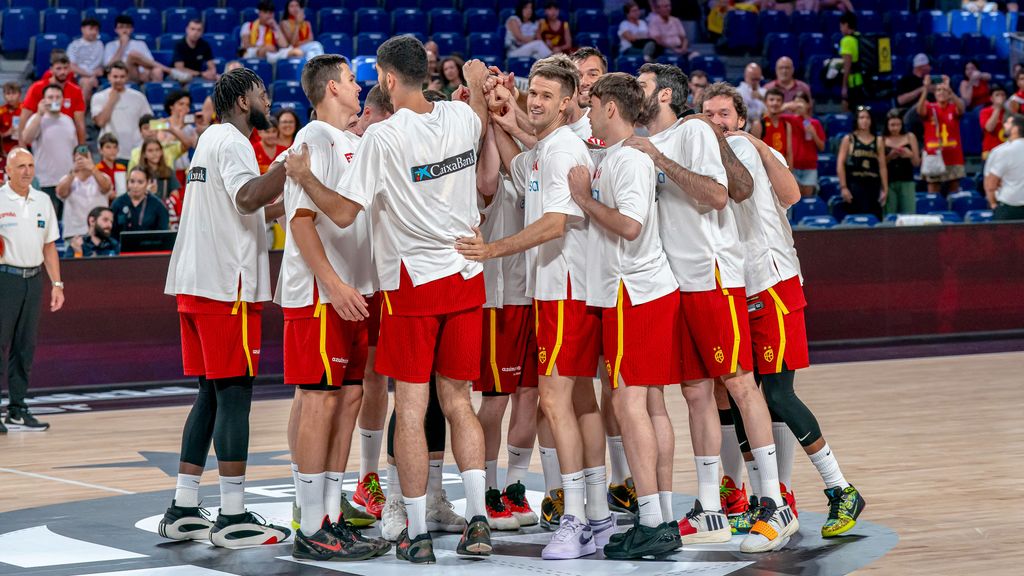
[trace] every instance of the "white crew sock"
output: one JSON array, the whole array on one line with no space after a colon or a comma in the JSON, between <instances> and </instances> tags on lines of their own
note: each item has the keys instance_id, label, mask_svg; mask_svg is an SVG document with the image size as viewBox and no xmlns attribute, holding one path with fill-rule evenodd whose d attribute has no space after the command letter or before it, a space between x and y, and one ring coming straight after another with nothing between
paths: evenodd
<instances>
[{"instance_id":1,"label":"white crew sock","mask_svg":"<svg viewBox=\"0 0 1024 576\"><path fill-rule=\"evenodd\" d=\"M760 475L756 461L753 460L744 462L747 469L748 478L750 483L749 488L750 488L747 492L748 496L755 496L759 500L763 493L761 488Z\"/></svg>"},{"instance_id":2,"label":"white crew sock","mask_svg":"<svg viewBox=\"0 0 1024 576\"><path fill-rule=\"evenodd\" d=\"M488 490L494 488L499 490L501 490L497 483L497 460L487 460L485 464L486 486Z\"/></svg>"},{"instance_id":3,"label":"white crew sock","mask_svg":"<svg viewBox=\"0 0 1024 576\"><path fill-rule=\"evenodd\" d=\"M844 489L851 485L845 480L838 463L828 444L825 444L822 449L809 457L811 461L818 471L827 488L839 487Z\"/></svg>"},{"instance_id":4,"label":"white crew sock","mask_svg":"<svg viewBox=\"0 0 1024 576\"><path fill-rule=\"evenodd\" d=\"M560 470L556 448L550 447L539 446L539 450L540 454L545 484L545 495L548 496L552 490L563 487L562 477Z\"/></svg>"},{"instance_id":5,"label":"white crew sock","mask_svg":"<svg viewBox=\"0 0 1024 576\"><path fill-rule=\"evenodd\" d=\"M574 473L566 474L561 474L561 485L564 492L564 514L574 516L581 522L585 520L585 492L584 473L582 470Z\"/></svg>"},{"instance_id":6,"label":"white crew sock","mask_svg":"<svg viewBox=\"0 0 1024 576\"><path fill-rule=\"evenodd\" d=\"M508 466L505 483L505 487L515 484L517 482L525 483L533 451L532 445L528 448L524 448L507 445L508 462Z\"/></svg>"},{"instance_id":7,"label":"white crew sock","mask_svg":"<svg viewBox=\"0 0 1024 576\"><path fill-rule=\"evenodd\" d=\"M219 480L221 499L220 513L227 515L235 515L244 513L244 485L245 475L230 477L221 476Z\"/></svg>"},{"instance_id":8,"label":"white crew sock","mask_svg":"<svg viewBox=\"0 0 1024 576\"><path fill-rule=\"evenodd\" d=\"M298 476L297 478L298 470L298 465L294 462L290 463L291 469L291 473L293 481L293 485L295 485L297 491L298 483ZM298 502L296 494L296 503Z\"/></svg>"},{"instance_id":9,"label":"white crew sock","mask_svg":"<svg viewBox=\"0 0 1024 576\"><path fill-rule=\"evenodd\" d=\"M325 514L329 517L331 522L342 523L341 512L341 501L342 487L344 479L344 472L327 471L325 474L324 491L324 506Z\"/></svg>"},{"instance_id":10,"label":"white crew sock","mask_svg":"<svg viewBox=\"0 0 1024 576\"><path fill-rule=\"evenodd\" d=\"M297 493L300 508L302 509L300 529L305 536L311 536L320 530L324 518L326 514L324 505L325 495L325 473L311 474L304 474L299 471Z\"/></svg>"},{"instance_id":11,"label":"white crew sock","mask_svg":"<svg viewBox=\"0 0 1024 576\"><path fill-rule=\"evenodd\" d=\"M720 456L695 456L698 488L698 499L704 511L709 512L718 512L721 508L721 504L719 492L719 476Z\"/></svg>"},{"instance_id":12,"label":"white crew sock","mask_svg":"<svg viewBox=\"0 0 1024 576\"><path fill-rule=\"evenodd\" d=\"M621 436L607 436L607 442L609 453L609 459L611 466L611 475L609 479L612 484L623 484L626 478L630 476L630 472Z\"/></svg>"},{"instance_id":13,"label":"white crew sock","mask_svg":"<svg viewBox=\"0 0 1024 576\"><path fill-rule=\"evenodd\" d=\"M646 496L638 496L638 501L639 521L641 525L648 527L656 527L664 522L661 506L658 493Z\"/></svg>"},{"instance_id":14,"label":"white crew sock","mask_svg":"<svg viewBox=\"0 0 1024 576\"><path fill-rule=\"evenodd\" d=\"M400 479L397 466L393 464L389 464L388 469L388 480L387 487L388 491L387 496L400 498L403 496L401 490Z\"/></svg>"},{"instance_id":15,"label":"white crew sock","mask_svg":"<svg viewBox=\"0 0 1024 576\"><path fill-rule=\"evenodd\" d=\"M179 507L190 508L194 508L199 506L198 492L200 484L201 476L179 473L178 472L174 500L174 504Z\"/></svg>"},{"instance_id":16,"label":"white crew sock","mask_svg":"<svg viewBox=\"0 0 1024 576\"><path fill-rule=\"evenodd\" d=\"M360 466L359 477L357 480L361 481L369 473L374 472L378 472L378 466L381 450L383 434L383 430L366 430L359 427L358 431L360 435Z\"/></svg>"},{"instance_id":17,"label":"white crew sock","mask_svg":"<svg viewBox=\"0 0 1024 576\"><path fill-rule=\"evenodd\" d=\"M777 450L776 459L780 482L785 485L788 490L792 488L791 484L794 459L794 454L796 447L796 439L790 430L787 424L783 422L772 422L773 439Z\"/></svg>"},{"instance_id":18,"label":"white crew sock","mask_svg":"<svg viewBox=\"0 0 1024 576\"><path fill-rule=\"evenodd\" d=\"M444 459L434 460L429 460L428 475L428 479L426 491L426 495L431 498L440 497L442 489L443 471Z\"/></svg>"},{"instance_id":19,"label":"white crew sock","mask_svg":"<svg viewBox=\"0 0 1024 576\"><path fill-rule=\"evenodd\" d=\"M403 497L407 512L408 528L408 534L410 541L419 535L427 532L426 521L426 495L414 498Z\"/></svg>"},{"instance_id":20,"label":"white crew sock","mask_svg":"<svg viewBox=\"0 0 1024 576\"><path fill-rule=\"evenodd\" d=\"M743 484L742 478L744 465L743 455L739 447L734 425L721 425L722 438L721 447L721 465L723 474L730 477L736 485L737 488L741 488Z\"/></svg>"},{"instance_id":21,"label":"white crew sock","mask_svg":"<svg viewBox=\"0 0 1024 576\"><path fill-rule=\"evenodd\" d=\"M661 512L663 521L668 522L672 521L674 517L672 502L673 494L671 491L661 491L658 493Z\"/></svg>"},{"instance_id":22,"label":"white crew sock","mask_svg":"<svg viewBox=\"0 0 1024 576\"><path fill-rule=\"evenodd\" d=\"M752 453L757 464L757 468L760 475L761 488L762 492L761 497L767 497L773 499L778 507L784 506L785 502L782 497L779 482L776 455L777 450L774 444L753 449Z\"/></svg>"},{"instance_id":23,"label":"white crew sock","mask_svg":"<svg viewBox=\"0 0 1024 576\"><path fill-rule=\"evenodd\" d=\"M607 492L608 486L605 466L600 466L586 469L584 471L586 490L585 488L586 498L585 511L587 519L596 521L603 520L611 516L607 500Z\"/></svg>"},{"instance_id":24,"label":"white crew sock","mask_svg":"<svg viewBox=\"0 0 1024 576\"><path fill-rule=\"evenodd\" d=\"M487 516L485 504L486 480L484 470L474 469L462 471L461 475L465 491L466 503L465 516L468 522L477 516Z\"/></svg>"}]
</instances>

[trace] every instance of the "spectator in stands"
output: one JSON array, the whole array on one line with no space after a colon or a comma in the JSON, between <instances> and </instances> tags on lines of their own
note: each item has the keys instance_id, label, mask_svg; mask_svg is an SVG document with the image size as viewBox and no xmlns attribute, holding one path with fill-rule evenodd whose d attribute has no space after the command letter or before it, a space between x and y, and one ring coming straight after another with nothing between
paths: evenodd
<instances>
[{"instance_id":1,"label":"spectator in stands","mask_svg":"<svg viewBox=\"0 0 1024 576\"><path fill-rule=\"evenodd\" d=\"M276 119L272 115L269 119L269 126L263 130L255 130L250 138L261 174L264 174L270 167L277 155L285 149L280 149L277 142L278 134L278 124Z\"/></svg>"},{"instance_id":2,"label":"spectator in stands","mask_svg":"<svg viewBox=\"0 0 1024 576\"><path fill-rule=\"evenodd\" d=\"M859 65L859 34L857 30L857 17L854 12L849 11L842 14L839 21L840 31L843 35L839 47L839 54L843 61L842 83L841 93L843 102L846 110L853 111L867 100L867 95L864 88L864 80Z\"/></svg>"},{"instance_id":3,"label":"spectator in stands","mask_svg":"<svg viewBox=\"0 0 1024 576\"><path fill-rule=\"evenodd\" d=\"M704 92L707 88L709 84L709 79L707 73L699 69L691 72L689 76L688 84L689 92L687 106L692 108L702 101Z\"/></svg>"},{"instance_id":4,"label":"spectator in stands","mask_svg":"<svg viewBox=\"0 0 1024 576\"><path fill-rule=\"evenodd\" d=\"M149 137L144 140L142 146L142 153L139 163L135 168L144 168L149 176L148 183L150 192L162 200L168 199L172 193L181 187L170 165L173 161L169 162L165 155L164 147L157 138Z\"/></svg>"},{"instance_id":5,"label":"spectator in stands","mask_svg":"<svg viewBox=\"0 0 1024 576\"><path fill-rule=\"evenodd\" d=\"M842 199L850 206L846 209L848 214L873 214L881 219L881 209L886 203L888 191L888 177L884 154L884 145L881 137L875 134L870 110L864 106L856 111L854 131L842 139L837 160L837 174L840 182Z\"/></svg>"},{"instance_id":6,"label":"spectator in stands","mask_svg":"<svg viewBox=\"0 0 1024 576\"><path fill-rule=\"evenodd\" d=\"M784 94L784 103L792 102L796 98L797 94L802 93L807 95L809 101L811 98L811 90L809 85L802 81L795 79L794 75L795 71L795 67L791 58L783 56L776 61L775 67L776 79L766 84L764 89L778 88Z\"/></svg>"},{"instance_id":7,"label":"spectator in stands","mask_svg":"<svg viewBox=\"0 0 1024 576\"><path fill-rule=\"evenodd\" d=\"M964 76L960 83L959 92L961 98L965 103L968 109L971 109L982 106L987 106L991 100L991 90L989 84L992 78L991 74L980 71L977 61L973 59L968 59L964 65Z\"/></svg>"},{"instance_id":8,"label":"spectator in stands","mask_svg":"<svg viewBox=\"0 0 1024 576\"><path fill-rule=\"evenodd\" d=\"M87 233L89 228L87 218L92 209L98 206L109 206L116 195L112 182L94 163L88 145L79 145L74 150L72 170L61 178L56 187L56 195L64 201L64 211L62 219L63 237L67 239Z\"/></svg>"},{"instance_id":9,"label":"spectator in stands","mask_svg":"<svg viewBox=\"0 0 1024 576\"><path fill-rule=\"evenodd\" d=\"M783 100L782 92L776 88L766 92L764 109L766 115L756 120L756 126L751 132L755 137L759 137L784 156L788 165L793 167L793 156L794 126L791 118L787 118L782 114ZM802 137L802 133L796 136Z\"/></svg>"},{"instance_id":10,"label":"spectator in stands","mask_svg":"<svg viewBox=\"0 0 1024 576\"><path fill-rule=\"evenodd\" d=\"M20 121L21 133L20 145L27 148L32 144L32 140L24 138L24 128L27 124L29 117L37 111L48 87L54 85L60 87L63 94L61 112L72 119L76 132L78 145L86 142L85 118L86 107L81 88L71 80L70 60L64 51L54 50L51 54L50 60L51 64L50 70L39 80L30 85L22 105ZM67 163L71 162L70 152L67 157ZM35 161L40 162L38 156Z\"/></svg>"},{"instance_id":11,"label":"spectator in stands","mask_svg":"<svg viewBox=\"0 0 1024 576\"><path fill-rule=\"evenodd\" d=\"M256 58L265 59L272 64L283 58L294 57L300 57L304 54L300 49L289 46L288 42L275 17L275 8L273 0L260 0L258 7L258 16L256 20L244 24L240 30L242 47L245 58Z\"/></svg>"},{"instance_id":12,"label":"spectator in stands","mask_svg":"<svg viewBox=\"0 0 1024 576\"><path fill-rule=\"evenodd\" d=\"M572 36L569 24L560 20L560 7L558 1L550 0L546 3L545 12L545 19L539 22L538 36L553 53L569 53L572 49Z\"/></svg>"},{"instance_id":13,"label":"spectator in stands","mask_svg":"<svg viewBox=\"0 0 1024 576\"><path fill-rule=\"evenodd\" d=\"M648 18L649 35L654 39L657 45L655 56L665 53L675 54L683 56L690 56L688 37L681 21L676 17L671 15L672 7L672 0L653 0L653 9Z\"/></svg>"},{"instance_id":14,"label":"spectator in stands","mask_svg":"<svg viewBox=\"0 0 1024 576\"><path fill-rule=\"evenodd\" d=\"M1024 116L1016 114L1006 118L1004 130L1008 137L1007 142L994 149L986 162L984 170L984 188L989 204L994 210L993 219L998 220L1024 220L1024 164L1021 160L1024 156Z\"/></svg>"},{"instance_id":15,"label":"spectator in stands","mask_svg":"<svg viewBox=\"0 0 1024 576\"><path fill-rule=\"evenodd\" d=\"M116 136L119 143L123 143L129 149L136 147L143 141L138 124L138 119L145 114L153 114L152 109L145 95L128 85L129 72L128 67L123 62L115 61L108 66L107 77L110 83L110 87L94 94L91 100L91 111L94 122L101 128L101 135L112 133Z\"/></svg>"},{"instance_id":16,"label":"spectator in stands","mask_svg":"<svg viewBox=\"0 0 1024 576\"><path fill-rule=\"evenodd\" d=\"M126 182L127 162L119 158L119 141L113 133L108 133L101 136L98 141L100 156L100 162L96 163L96 168L105 174L111 181L114 185L117 194L123 194L126 190ZM118 179L123 180L119 185ZM118 174L125 174L119 178Z\"/></svg>"},{"instance_id":17,"label":"spectator in stands","mask_svg":"<svg viewBox=\"0 0 1024 576\"><path fill-rule=\"evenodd\" d=\"M505 45L508 57L528 57L537 59L551 55L551 50L544 41L539 38L539 23L535 15L534 3L530 0L520 0L517 4L515 13L506 20L505 26L506 30Z\"/></svg>"},{"instance_id":18,"label":"spectator in stands","mask_svg":"<svg viewBox=\"0 0 1024 576\"><path fill-rule=\"evenodd\" d=\"M217 122L216 115L211 94L204 101L200 112L196 114L196 129L200 135L208 126ZM231 60L224 66L224 74L232 70L243 67L242 63L237 60Z\"/></svg>"},{"instance_id":19,"label":"spectator in stands","mask_svg":"<svg viewBox=\"0 0 1024 576\"><path fill-rule=\"evenodd\" d=\"M748 124L752 126L751 131L754 132L754 126L759 123L765 112L765 98L766 90L761 85L763 77L761 68L757 63L751 62L744 68L744 80L737 88L744 100L744 102L747 107Z\"/></svg>"},{"instance_id":20,"label":"spectator in stands","mask_svg":"<svg viewBox=\"0 0 1024 576\"><path fill-rule=\"evenodd\" d=\"M964 103L953 92L947 76L943 76L943 82L935 88L935 103L929 103L926 98L926 92L922 92L917 107L917 112L924 125L924 140L926 153L931 154L941 153L945 164L945 173L935 176L925 176L929 192L953 193L959 191L960 181L965 175L963 148L960 133L960 119L964 112ZM931 86L931 76L926 76L924 80L926 90Z\"/></svg>"},{"instance_id":21,"label":"spectator in stands","mask_svg":"<svg viewBox=\"0 0 1024 576\"><path fill-rule=\"evenodd\" d=\"M324 53L323 45L315 40L311 24L306 18L305 9L305 2L301 0L288 0L286 7L286 18L280 23L281 30L289 46L293 49L299 49L307 59Z\"/></svg>"},{"instance_id":22,"label":"spectator in stands","mask_svg":"<svg viewBox=\"0 0 1024 576\"><path fill-rule=\"evenodd\" d=\"M90 211L87 217L88 229L87 233L73 238L68 242L64 258L86 258L100 256L115 256L119 254L120 248L119 242L111 236L113 224L113 213L110 207L104 206L97 206Z\"/></svg>"},{"instance_id":23,"label":"spectator in stands","mask_svg":"<svg viewBox=\"0 0 1024 576\"><path fill-rule=\"evenodd\" d=\"M191 80L198 76L207 81L217 81L218 75L211 45L203 38L204 24L201 19L196 18L189 21L187 25L184 37L175 44L172 60L175 69L188 75Z\"/></svg>"},{"instance_id":24,"label":"spectator in stands","mask_svg":"<svg viewBox=\"0 0 1024 576\"><path fill-rule=\"evenodd\" d=\"M22 106L22 88L20 83L16 81L10 81L3 84L3 96L4 102L0 109L0 157L0 171L2 171L2 163L6 161L6 155L18 144L18 131Z\"/></svg>"},{"instance_id":25,"label":"spectator in stands","mask_svg":"<svg viewBox=\"0 0 1024 576\"><path fill-rule=\"evenodd\" d=\"M812 106L809 96L803 92L797 92L794 100L783 106L783 112L793 115L791 126L799 123L801 129L793 131L792 141L793 151L793 163L791 167L800 189L802 197L815 196L818 188L818 181L817 158L819 153L825 150L825 134L823 126L812 114Z\"/></svg>"},{"instance_id":26,"label":"spectator in stands","mask_svg":"<svg viewBox=\"0 0 1024 576\"><path fill-rule=\"evenodd\" d=\"M973 13L994 12L999 12L999 3L986 0L963 0L962 9Z\"/></svg>"},{"instance_id":27,"label":"spectator in stands","mask_svg":"<svg viewBox=\"0 0 1024 576\"><path fill-rule=\"evenodd\" d=\"M443 93L450 99L453 92L460 86L466 85L465 79L463 75L463 70L464 62L460 57L452 55L442 59L440 65L442 76L442 85L439 91Z\"/></svg>"},{"instance_id":28,"label":"spectator in stands","mask_svg":"<svg viewBox=\"0 0 1024 576\"><path fill-rule=\"evenodd\" d=\"M389 117L394 113L394 109L389 97L380 89L378 85L374 85L370 90L366 97L361 115L360 115L352 132L358 136L362 136L368 126L385 119Z\"/></svg>"},{"instance_id":29,"label":"spectator in stands","mask_svg":"<svg viewBox=\"0 0 1024 576\"><path fill-rule=\"evenodd\" d=\"M899 79L896 86L897 102L898 106L902 108L914 104L920 97L924 90L924 77L929 75L931 71L930 59L927 55L923 53L916 54L912 61L912 71Z\"/></svg>"},{"instance_id":30,"label":"spectator in stands","mask_svg":"<svg viewBox=\"0 0 1024 576\"><path fill-rule=\"evenodd\" d=\"M1011 97L1009 103L1009 109L1012 114L1022 114L1022 106L1024 106L1024 67L1016 71L1014 75L1015 85L1017 90Z\"/></svg>"},{"instance_id":31,"label":"spectator in stands","mask_svg":"<svg viewBox=\"0 0 1024 576\"><path fill-rule=\"evenodd\" d=\"M428 76L431 77L440 75L439 60L439 48L436 42L429 40L424 44L424 48L427 54L428 66Z\"/></svg>"},{"instance_id":32,"label":"spectator in stands","mask_svg":"<svg viewBox=\"0 0 1024 576\"><path fill-rule=\"evenodd\" d=\"M653 61L658 44L651 38L647 22L641 18L641 9L636 2L628 0L623 7L624 19L619 25L617 34L620 40L620 54L627 55L643 55L647 62Z\"/></svg>"},{"instance_id":33,"label":"spectator in stands","mask_svg":"<svg viewBox=\"0 0 1024 576\"><path fill-rule=\"evenodd\" d=\"M100 25L97 19L87 17L81 21L81 36L70 43L67 49L71 69L76 77L76 81L82 90L84 100L89 101L92 94L98 87L100 81L104 75L104 44L99 38L99 31Z\"/></svg>"},{"instance_id":34,"label":"spectator in stands","mask_svg":"<svg viewBox=\"0 0 1024 576\"><path fill-rule=\"evenodd\" d=\"M1004 87L994 84L991 89L991 104L981 110L979 120L983 132L982 153L982 159L986 159L991 151L997 146L1006 141L1006 135L1003 128L1007 113L1006 109L1007 93Z\"/></svg>"},{"instance_id":35,"label":"spectator in stands","mask_svg":"<svg viewBox=\"0 0 1024 576\"><path fill-rule=\"evenodd\" d=\"M149 47L144 41L132 38L134 30L134 22L132 18L124 14L119 14L115 20L115 33L117 38L106 44L104 54L104 65L108 66L114 62L125 62L131 81L136 82L162 81L166 74L180 82L188 82L192 77L183 71L176 70L155 61Z\"/></svg>"},{"instance_id":36,"label":"spectator in stands","mask_svg":"<svg viewBox=\"0 0 1024 576\"><path fill-rule=\"evenodd\" d=\"M114 216L114 221L111 234L113 238L119 241L121 233L125 231L156 231L169 229L169 215L166 207L161 199L153 195L150 191L155 184L150 174L143 167L135 167L128 174L128 192L116 198L111 206Z\"/></svg>"},{"instance_id":37,"label":"spectator in stands","mask_svg":"<svg viewBox=\"0 0 1024 576\"><path fill-rule=\"evenodd\" d=\"M914 134L904 130L904 121L899 109L894 108L888 111L886 129L883 140L885 149L888 178L888 193L885 205L885 214L914 214L916 210L916 188L914 178L914 170L921 162L918 140Z\"/></svg>"},{"instance_id":38,"label":"spectator in stands","mask_svg":"<svg viewBox=\"0 0 1024 576\"><path fill-rule=\"evenodd\" d=\"M26 122L21 132L22 141L31 143L36 165L35 174L40 186L40 190L49 195L53 203L58 222L63 216L63 201L56 195L56 187L62 177L73 169L73 152L78 143L74 122L67 115L62 113L64 97L62 87L55 83L46 88L34 114Z\"/></svg>"},{"instance_id":39,"label":"spectator in stands","mask_svg":"<svg viewBox=\"0 0 1024 576\"><path fill-rule=\"evenodd\" d=\"M191 96L183 90L176 90L167 95L165 99L165 110L168 114L166 132L157 136L162 143L171 138L176 139L179 145L174 154L173 165L179 184L184 185L184 176L189 167L190 161L189 150L195 147L198 141L199 134L195 126L195 119L191 111Z\"/></svg>"},{"instance_id":40,"label":"spectator in stands","mask_svg":"<svg viewBox=\"0 0 1024 576\"><path fill-rule=\"evenodd\" d=\"M291 147L294 141L295 134L302 126L300 119L293 109L285 108L281 108L274 116L278 123L278 145L287 149Z\"/></svg>"}]
</instances>

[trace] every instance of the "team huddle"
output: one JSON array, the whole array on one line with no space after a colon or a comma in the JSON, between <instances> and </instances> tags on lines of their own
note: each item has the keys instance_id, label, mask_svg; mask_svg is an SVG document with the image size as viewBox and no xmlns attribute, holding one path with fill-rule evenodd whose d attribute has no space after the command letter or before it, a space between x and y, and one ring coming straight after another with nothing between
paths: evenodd
<instances>
[{"instance_id":1,"label":"team huddle","mask_svg":"<svg viewBox=\"0 0 1024 576\"><path fill-rule=\"evenodd\" d=\"M378 81L360 114L359 85L343 56L321 55L307 61L300 81L316 115L262 177L247 135L268 125L266 90L252 70L236 69L219 79L212 97L220 123L202 134L188 173L188 188L165 290L178 298L185 375L199 377L199 392L184 428L176 494L159 526L160 535L177 540L209 539L216 546L236 548L292 540L295 559L360 561L389 553L416 564L436 561L430 531L461 532L458 555L490 556L493 530L514 530L538 523L553 532L541 555L545 559L575 559L597 552L615 560L663 556L687 544L727 542L741 532L743 553L769 552L785 546L799 527L793 494L780 480L799 442L821 475L830 509L821 536L836 537L852 529L866 502L844 478L814 416L793 391L794 371L808 366L802 278L785 209L801 196L783 156L743 130L747 111L737 90L723 82L707 88L696 112L687 110L687 76L675 66L645 63L636 76L608 72L605 57L590 47L536 61L524 95L513 77L474 59L464 66L466 84L447 101L421 89L427 77L427 54L418 39L403 35L384 42L377 54ZM243 507L253 378L259 369L261 304L271 298L265 222L284 217L287 237L274 301L284 309L284 381L296 387L287 431L296 493L291 530L271 524ZM687 407L698 485L694 508L677 522L672 512L674 431L664 397L669 385L680 385ZM220 473L221 511L214 522L200 505L198 487L212 441ZM447 428L466 497L464 518L454 512L441 483ZM539 515L529 505L524 484L536 441L539 447L546 491ZM357 422L361 449L360 478L352 506L341 487ZM507 475L499 484L497 470L502 422L510 404ZM384 437L388 437L387 497L376 470ZM394 411L386 434L387 378L394 379ZM635 517L632 528L617 533L613 511ZM358 529L380 521L382 538L364 536ZM483 394L475 413L469 389Z\"/></svg>"}]
</instances>

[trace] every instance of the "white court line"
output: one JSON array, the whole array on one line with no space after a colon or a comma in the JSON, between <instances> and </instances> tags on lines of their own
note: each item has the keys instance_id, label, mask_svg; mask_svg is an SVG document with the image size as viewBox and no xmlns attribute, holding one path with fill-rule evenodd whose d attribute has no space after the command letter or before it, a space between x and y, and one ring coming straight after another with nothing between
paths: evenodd
<instances>
[{"instance_id":1,"label":"white court line","mask_svg":"<svg viewBox=\"0 0 1024 576\"><path fill-rule=\"evenodd\" d=\"M60 482L73 485L116 493L130 495L135 494L135 492L121 489L72 480L35 473L6 468L0 468L0 472L5 472L35 478Z\"/></svg>"}]
</instances>

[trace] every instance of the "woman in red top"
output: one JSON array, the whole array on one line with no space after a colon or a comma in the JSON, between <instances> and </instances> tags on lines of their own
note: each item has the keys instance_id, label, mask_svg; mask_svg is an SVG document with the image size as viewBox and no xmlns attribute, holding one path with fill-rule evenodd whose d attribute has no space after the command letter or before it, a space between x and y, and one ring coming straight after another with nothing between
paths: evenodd
<instances>
[{"instance_id":1,"label":"woman in red top","mask_svg":"<svg viewBox=\"0 0 1024 576\"><path fill-rule=\"evenodd\" d=\"M964 78L961 82L959 91L961 99L967 104L967 108L970 109L981 106L987 106L991 100L991 91L989 83L991 80L991 74L980 71L976 60L971 59L966 62L964 66Z\"/></svg>"},{"instance_id":2,"label":"woman in red top","mask_svg":"<svg viewBox=\"0 0 1024 576\"><path fill-rule=\"evenodd\" d=\"M294 141L294 138L298 130L302 127L302 123L294 110L289 108L281 108L274 116L278 123L278 148L282 149L286 149L290 147Z\"/></svg>"},{"instance_id":3,"label":"woman in red top","mask_svg":"<svg viewBox=\"0 0 1024 576\"><path fill-rule=\"evenodd\" d=\"M791 112L793 116L782 116L786 120L791 120L793 135L791 141L793 148L793 163L791 168L800 188L802 197L815 196L818 186L818 171L817 166L818 154L825 150L825 132L820 122L812 116L809 96L803 92L798 92L792 101L783 106L783 112Z\"/></svg>"},{"instance_id":4,"label":"woman in red top","mask_svg":"<svg viewBox=\"0 0 1024 576\"><path fill-rule=\"evenodd\" d=\"M558 2L552 0L548 2L545 7L545 19L541 21L538 30L538 38L544 41L553 53L570 53L572 46L572 39L570 29L568 23L560 20L560 8Z\"/></svg>"},{"instance_id":5,"label":"woman in red top","mask_svg":"<svg viewBox=\"0 0 1024 576\"><path fill-rule=\"evenodd\" d=\"M998 85L992 86L991 104L981 110L979 120L983 131L982 158L987 159L989 152L997 146L1005 142L1007 138L1003 130L1003 126L1007 113L1005 107L1007 99L1007 89Z\"/></svg>"},{"instance_id":6,"label":"woman in red top","mask_svg":"<svg viewBox=\"0 0 1024 576\"><path fill-rule=\"evenodd\" d=\"M270 125L266 130L254 130L250 137L250 142L252 143L261 175L267 172L277 155L286 149L278 147L278 124L276 119L272 116L268 118Z\"/></svg>"},{"instance_id":7,"label":"woman in red top","mask_svg":"<svg viewBox=\"0 0 1024 576\"><path fill-rule=\"evenodd\" d=\"M960 119L964 112L964 102L954 94L950 86L948 76L943 76L943 82L935 87L935 102L931 103L926 100L932 84L930 74L923 78L924 89L917 105L917 111L923 123L924 131L925 154L935 154L941 152L945 165L945 172L936 176L925 176L929 192L938 193L953 193L959 191L961 178L965 177L964 158L960 130Z\"/></svg>"}]
</instances>

